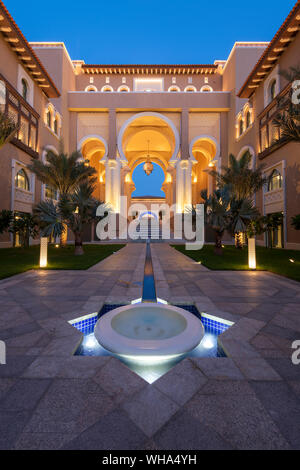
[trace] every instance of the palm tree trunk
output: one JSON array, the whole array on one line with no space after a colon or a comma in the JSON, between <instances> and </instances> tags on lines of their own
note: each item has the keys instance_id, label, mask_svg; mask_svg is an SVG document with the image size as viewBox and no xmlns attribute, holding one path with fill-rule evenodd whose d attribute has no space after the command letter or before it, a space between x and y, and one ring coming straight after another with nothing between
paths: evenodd
<instances>
[{"instance_id":1,"label":"palm tree trunk","mask_svg":"<svg viewBox=\"0 0 300 470\"><path fill-rule=\"evenodd\" d=\"M222 238L223 232L216 232L215 245L214 253L217 255L222 255L223 253L222 242Z\"/></svg>"},{"instance_id":2,"label":"palm tree trunk","mask_svg":"<svg viewBox=\"0 0 300 470\"><path fill-rule=\"evenodd\" d=\"M64 222L63 226L65 230L64 231L61 235L60 240L60 242L61 246L65 247L67 245L68 233L68 229L66 224Z\"/></svg>"},{"instance_id":3,"label":"palm tree trunk","mask_svg":"<svg viewBox=\"0 0 300 470\"><path fill-rule=\"evenodd\" d=\"M83 248L82 237L81 233L77 233L79 232L75 233L75 249L74 254L77 256L83 255L84 253Z\"/></svg>"},{"instance_id":4,"label":"palm tree trunk","mask_svg":"<svg viewBox=\"0 0 300 470\"><path fill-rule=\"evenodd\" d=\"M236 248L241 249L243 248L243 233L241 232L239 232L235 234L235 244Z\"/></svg>"}]
</instances>

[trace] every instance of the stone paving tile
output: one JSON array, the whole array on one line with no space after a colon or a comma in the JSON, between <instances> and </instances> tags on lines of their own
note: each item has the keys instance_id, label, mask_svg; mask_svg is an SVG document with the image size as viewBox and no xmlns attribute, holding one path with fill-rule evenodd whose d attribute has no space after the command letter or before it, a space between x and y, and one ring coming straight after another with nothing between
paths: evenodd
<instances>
[{"instance_id":1,"label":"stone paving tile","mask_svg":"<svg viewBox=\"0 0 300 470\"><path fill-rule=\"evenodd\" d=\"M94 377L93 380L97 383L113 398L116 403L119 403L140 390L146 386L146 382L128 368L117 359L111 358L100 370Z\"/></svg>"},{"instance_id":2,"label":"stone paving tile","mask_svg":"<svg viewBox=\"0 0 300 470\"><path fill-rule=\"evenodd\" d=\"M5 366L1 366L0 369L0 379L5 378L10 378L19 377L27 368L30 364L34 361L35 357L27 356L9 356L9 357Z\"/></svg>"},{"instance_id":3,"label":"stone paving tile","mask_svg":"<svg viewBox=\"0 0 300 470\"><path fill-rule=\"evenodd\" d=\"M94 390L94 383L87 380L69 379L54 379L51 384L46 393L40 401L24 431L27 433L45 432L70 433L75 433L78 428L77 423L83 409L87 406L89 391Z\"/></svg>"},{"instance_id":4,"label":"stone paving tile","mask_svg":"<svg viewBox=\"0 0 300 470\"><path fill-rule=\"evenodd\" d=\"M95 449L100 450L133 450L140 449L143 443L146 442L146 436L129 418L124 410L116 409L102 418L96 423L67 444L63 446L63 450L91 450Z\"/></svg>"},{"instance_id":5,"label":"stone paving tile","mask_svg":"<svg viewBox=\"0 0 300 470\"><path fill-rule=\"evenodd\" d=\"M9 450L13 448L14 444L17 439L19 435L23 430L30 416L30 411L4 411L0 410L0 450Z\"/></svg>"},{"instance_id":6,"label":"stone paving tile","mask_svg":"<svg viewBox=\"0 0 300 470\"><path fill-rule=\"evenodd\" d=\"M153 436L153 434L161 428L179 408L177 404L153 386L149 385L125 402L123 403L122 407L127 413L131 420L149 437Z\"/></svg>"},{"instance_id":7,"label":"stone paving tile","mask_svg":"<svg viewBox=\"0 0 300 470\"><path fill-rule=\"evenodd\" d=\"M282 378L289 381L290 380L300 380L300 365L294 365L291 360L291 357L287 358L271 358L267 359L267 361L271 366L281 377ZM291 349L290 356L292 352L292 350Z\"/></svg>"},{"instance_id":8,"label":"stone paving tile","mask_svg":"<svg viewBox=\"0 0 300 470\"><path fill-rule=\"evenodd\" d=\"M252 382L251 385L263 405L286 439L294 449L300 449L300 403L299 399L285 382L268 382L262 381L260 382Z\"/></svg>"},{"instance_id":9,"label":"stone paving tile","mask_svg":"<svg viewBox=\"0 0 300 470\"><path fill-rule=\"evenodd\" d=\"M191 358L192 362L202 371L204 375L210 378L221 380L242 380L244 377L231 358Z\"/></svg>"},{"instance_id":10,"label":"stone paving tile","mask_svg":"<svg viewBox=\"0 0 300 470\"><path fill-rule=\"evenodd\" d=\"M58 377L67 378L81 378L81 379L94 377L98 371L110 360L110 356L97 357L87 356L72 356L65 360L57 375Z\"/></svg>"},{"instance_id":11,"label":"stone paving tile","mask_svg":"<svg viewBox=\"0 0 300 470\"><path fill-rule=\"evenodd\" d=\"M203 394L200 390L184 408L194 418L199 419L201 423L209 427L217 432L227 440L234 448L241 449L266 449L270 450L275 449L288 449L289 445L260 402L255 396L248 394L246 400L241 394L227 395L220 394L216 395L211 395Z\"/></svg>"},{"instance_id":12,"label":"stone paving tile","mask_svg":"<svg viewBox=\"0 0 300 470\"><path fill-rule=\"evenodd\" d=\"M60 449L63 445L74 438L74 434L60 433L22 433L17 440L13 447L13 450L56 450Z\"/></svg>"},{"instance_id":13,"label":"stone paving tile","mask_svg":"<svg viewBox=\"0 0 300 470\"><path fill-rule=\"evenodd\" d=\"M278 380L282 380L280 376L270 365L264 358L235 358L235 363L239 368L244 375L247 380L257 381L258 380L268 380L273 381Z\"/></svg>"},{"instance_id":14,"label":"stone paving tile","mask_svg":"<svg viewBox=\"0 0 300 470\"><path fill-rule=\"evenodd\" d=\"M157 380L154 386L178 404L182 405L188 401L206 382L207 380L201 372L190 359L185 359L174 367L166 374Z\"/></svg>"},{"instance_id":15,"label":"stone paving tile","mask_svg":"<svg viewBox=\"0 0 300 470\"><path fill-rule=\"evenodd\" d=\"M224 440L220 434L186 412L181 411L171 418L169 422L162 428L161 428L153 438L156 448L163 450L227 450L232 449L232 446Z\"/></svg>"},{"instance_id":16,"label":"stone paving tile","mask_svg":"<svg viewBox=\"0 0 300 470\"><path fill-rule=\"evenodd\" d=\"M51 357L45 356L40 356L35 359L27 369L23 372L23 377L30 378L53 378L57 376L60 370L63 366L65 362L66 358L60 358L49 356Z\"/></svg>"},{"instance_id":17,"label":"stone paving tile","mask_svg":"<svg viewBox=\"0 0 300 470\"><path fill-rule=\"evenodd\" d=\"M1 378L0 381L0 401L6 394L15 382L16 380L17 379L9 378Z\"/></svg>"},{"instance_id":18,"label":"stone paving tile","mask_svg":"<svg viewBox=\"0 0 300 470\"><path fill-rule=\"evenodd\" d=\"M9 391L0 401L0 410L22 411L25 410L33 410L36 406L48 388L52 380L46 379L25 379L21 378L16 381L9 390Z\"/></svg>"}]
</instances>

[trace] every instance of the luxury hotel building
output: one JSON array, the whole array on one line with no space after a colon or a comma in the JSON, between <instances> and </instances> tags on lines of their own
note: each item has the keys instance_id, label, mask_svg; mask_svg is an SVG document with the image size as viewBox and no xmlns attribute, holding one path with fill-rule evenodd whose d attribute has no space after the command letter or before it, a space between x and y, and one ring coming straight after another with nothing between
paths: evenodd
<instances>
[{"instance_id":1,"label":"luxury hotel building","mask_svg":"<svg viewBox=\"0 0 300 470\"><path fill-rule=\"evenodd\" d=\"M159 200L171 204L176 203L179 213L188 204L201 202L200 191L204 189L213 190L214 182L205 170L212 168L219 170L227 164L230 152L240 157L247 149L252 154L252 167L263 162L271 182L256 197L256 204L263 215L281 211L284 215L284 223L276 235L277 247L300 249L299 233L291 227L291 217L300 213L300 145L292 142L273 145L277 130L271 125L278 106L278 95L285 96L292 85L287 83L280 72L298 64L300 47L300 3L299 0L270 43L252 42L236 42L227 60L217 60L212 64L170 65L156 64L149 65L87 64L82 60L71 60L64 43L28 43L2 2L0 1L0 107L19 121L19 130L14 139L0 150L0 209L10 209L16 212L31 212L35 203L46 198L57 199L56 192L40 183L27 168L32 158L44 160L48 149L58 153L61 138L67 153L78 149L97 171L96 197L112 205L115 211L120 212L120 195L127 195L129 203L135 187L132 176L137 166L149 160L162 168L165 178L162 189L166 197ZM14 242L7 233L0 237L0 247L10 246ZM94 240L94 232L86 233L86 240ZM258 238L258 243L264 244L263 236Z\"/></svg>"}]
</instances>

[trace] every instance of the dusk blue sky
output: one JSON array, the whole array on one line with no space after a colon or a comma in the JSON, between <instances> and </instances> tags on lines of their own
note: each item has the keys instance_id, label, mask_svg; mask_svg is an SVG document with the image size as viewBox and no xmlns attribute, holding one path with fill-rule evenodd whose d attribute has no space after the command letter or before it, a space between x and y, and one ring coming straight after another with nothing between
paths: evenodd
<instances>
[{"instance_id":1,"label":"dusk blue sky","mask_svg":"<svg viewBox=\"0 0 300 470\"><path fill-rule=\"evenodd\" d=\"M268 41L272 38L297 0L253 0L246 2L239 0L225 1L191 0L186 2L177 0L153 0L149 1L127 0L104 1L100 0L79 1L64 0L45 3L35 0L4 0L5 4L25 36L30 41L64 41L72 59L82 59L87 63L101 64L152 63L162 64L212 63L217 59L227 59L235 41ZM157 168L151 179L142 178L142 172L140 168L136 172L136 183L138 190L135 195L147 194L160 195L161 175Z\"/></svg>"}]
</instances>

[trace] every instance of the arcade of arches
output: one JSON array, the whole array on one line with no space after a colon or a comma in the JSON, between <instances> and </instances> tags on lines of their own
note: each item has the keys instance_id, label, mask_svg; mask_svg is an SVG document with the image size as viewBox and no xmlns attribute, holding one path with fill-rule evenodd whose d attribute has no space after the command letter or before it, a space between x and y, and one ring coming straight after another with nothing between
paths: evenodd
<instances>
[{"instance_id":1,"label":"arcade of arches","mask_svg":"<svg viewBox=\"0 0 300 470\"><path fill-rule=\"evenodd\" d=\"M78 147L84 157L97 171L97 183L94 196L111 205L116 213L120 212L120 196L127 196L128 208L134 200L132 194L136 188L132 178L135 168L148 160L160 166L164 174L164 181L161 188L165 195L164 202L169 205L176 204L176 211L179 213L184 211L185 206L202 202L200 192L206 188L210 194L214 187L213 179L206 170L219 167L219 145L214 136L199 134L189 141L189 128L183 121L182 117L176 120L172 115L150 112L142 112L129 116L118 124L115 112L113 116L114 120L110 122L108 135L104 137L100 135L87 135L80 140Z\"/></svg>"}]
</instances>

